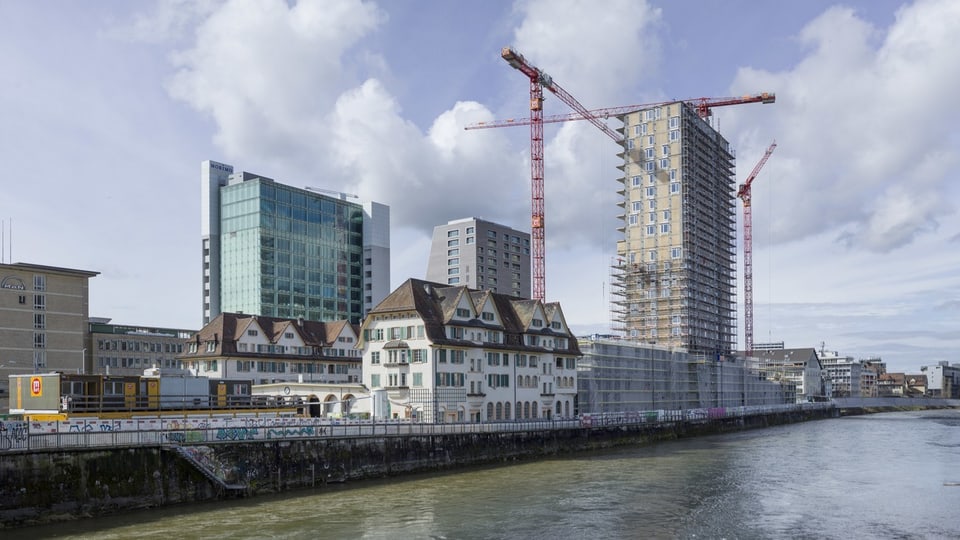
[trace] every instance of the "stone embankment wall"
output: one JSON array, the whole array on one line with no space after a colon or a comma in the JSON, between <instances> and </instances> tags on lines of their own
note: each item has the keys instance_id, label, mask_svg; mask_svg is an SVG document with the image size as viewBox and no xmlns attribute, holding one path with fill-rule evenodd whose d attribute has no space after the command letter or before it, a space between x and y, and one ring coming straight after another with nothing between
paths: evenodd
<instances>
[{"instance_id":1,"label":"stone embankment wall","mask_svg":"<svg viewBox=\"0 0 960 540\"><path fill-rule=\"evenodd\" d=\"M321 487L330 484L495 463L518 461L592 450L763 427L822 418L836 414L832 409L769 414L696 423L679 422L666 425L627 425L506 433L469 433L386 437L328 438L212 444L201 446L156 446L107 449L47 450L0 454L0 529L107 514L125 510Z\"/></svg>"}]
</instances>

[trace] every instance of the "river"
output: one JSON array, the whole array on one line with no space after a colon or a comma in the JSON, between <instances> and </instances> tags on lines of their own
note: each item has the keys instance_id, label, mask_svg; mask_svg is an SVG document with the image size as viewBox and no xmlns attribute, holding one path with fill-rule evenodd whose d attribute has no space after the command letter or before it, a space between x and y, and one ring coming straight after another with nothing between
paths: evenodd
<instances>
[{"instance_id":1,"label":"river","mask_svg":"<svg viewBox=\"0 0 960 540\"><path fill-rule=\"evenodd\" d=\"M570 456L557 459L345 485L283 495L134 512L92 520L4 531L2 538L184 539L188 538L277 539L574 539L641 538L728 539L804 538L817 539L881 538L914 539L960 538L960 410L937 410L848 417Z\"/></svg>"}]
</instances>

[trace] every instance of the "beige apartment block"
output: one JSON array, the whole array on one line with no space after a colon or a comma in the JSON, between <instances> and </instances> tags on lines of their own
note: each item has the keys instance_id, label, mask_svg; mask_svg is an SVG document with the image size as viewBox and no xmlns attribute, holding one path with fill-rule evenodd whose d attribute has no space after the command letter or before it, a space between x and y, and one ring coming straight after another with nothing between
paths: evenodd
<instances>
[{"instance_id":1,"label":"beige apartment block","mask_svg":"<svg viewBox=\"0 0 960 540\"><path fill-rule=\"evenodd\" d=\"M9 392L9 375L56 371L85 373L87 353L84 337L87 329L89 314L89 279L99 274L99 272L21 263L0 264L0 411L7 411Z\"/></svg>"},{"instance_id":2,"label":"beige apartment block","mask_svg":"<svg viewBox=\"0 0 960 540\"><path fill-rule=\"evenodd\" d=\"M622 115L624 137L619 194L622 239L619 243L611 274L614 329L628 339L654 344L684 348L696 354L729 355L734 348L736 325L736 221L734 157L728 142L690 106L682 102L674 102Z\"/></svg>"}]
</instances>

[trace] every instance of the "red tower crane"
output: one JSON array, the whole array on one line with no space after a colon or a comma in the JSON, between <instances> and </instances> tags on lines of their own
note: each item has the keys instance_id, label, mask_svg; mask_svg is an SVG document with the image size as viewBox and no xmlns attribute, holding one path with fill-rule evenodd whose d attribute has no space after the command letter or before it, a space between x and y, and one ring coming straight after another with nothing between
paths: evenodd
<instances>
[{"instance_id":1,"label":"red tower crane","mask_svg":"<svg viewBox=\"0 0 960 540\"><path fill-rule=\"evenodd\" d=\"M743 245L744 259L744 270L745 336L745 350L748 357L753 351L753 297L752 274L752 220L751 197L751 185L778 144L774 141L767 149L764 155L754 168L743 184L739 186L737 196L742 200L744 209L743 227L744 235Z\"/></svg>"},{"instance_id":2,"label":"red tower crane","mask_svg":"<svg viewBox=\"0 0 960 540\"><path fill-rule=\"evenodd\" d=\"M608 127L605 123L589 113L575 98L553 81L552 77L530 63L519 53L507 46L501 49L501 57L515 68L527 76L530 82L530 100L531 180L532 213L531 217L533 298L543 301L545 297L545 224L543 146L543 88L547 89L589 121L616 140L621 140L622 136Z\"/></svg>"},{"instance_id":3,"label":"red tower crane","mask_svg":"<svg viewBox=\"0 0 960 540\"><path fill-rule=\"evenodd\" d=\"M543 301L545 297L545 225L543 139L543 124L576 120L588 120L615 141L622 142L624 138L622 133L614 131L600 119L624 114L653 106L658 104L636 105L593 110L588 110L563 88L556 84L550 76L526 60L520 53L509 47L502 47L501 56L510 65L525 75L530 80L530 117L515 121L489 122L470 125L464 129L477 129L523 125L530 125L531 189L531 217L533 298ZM715 98L697 98L685 101L696 109L701 118L709 116L712 107L749 103L775 103L775 93L764 93L739 97ZM564 115L543 117L543 88L546 88L577 112Z\"/></svg>"}]
</instances>

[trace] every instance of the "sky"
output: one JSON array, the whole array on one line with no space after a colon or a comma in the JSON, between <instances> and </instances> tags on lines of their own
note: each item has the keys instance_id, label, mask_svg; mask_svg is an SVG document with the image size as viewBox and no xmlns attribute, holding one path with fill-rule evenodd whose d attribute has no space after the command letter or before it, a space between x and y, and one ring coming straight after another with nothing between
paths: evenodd
<instances>
[{"instance_id":1,"label":"sky","mask_svg":"<svg viewBox=\"0 0 960 540\"><path fill-rule=\"evenodd\" d=\"M667 100L776 92L777 102L716 108L712 121L737 152L737 182L744 181L772 140L779 145L753 184L754 340L835 351L854 358L881 357L892 371L918 372L921 366L960 361L960 110L953 104L960 90L960 3L953 0L805 2L657 0L497 0L147 1L0 0L0 220L3 224L3 262L25 262L101 272L90 281L90 315L126 325L191 329L201 327L200 163L209 158L292 185L339 190L391 206L391 286L425 276L432 227L454 219L476 216L527 231L530 223L529 132L527 128L463 130L469 123L528 116L529 82L500 58L501 46L513 46L589 109ZM577 335L610 331L609 265L616 253L618 146L588 122L569 122L545 128L546 300L558 302ZM547 94L545 114L569 113L567 105ZM742 289L739 298L738 348L743 346Z\"/></svg>"}]
</instances>

